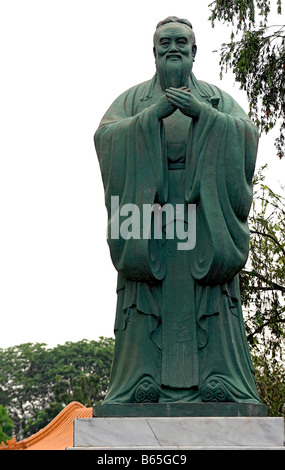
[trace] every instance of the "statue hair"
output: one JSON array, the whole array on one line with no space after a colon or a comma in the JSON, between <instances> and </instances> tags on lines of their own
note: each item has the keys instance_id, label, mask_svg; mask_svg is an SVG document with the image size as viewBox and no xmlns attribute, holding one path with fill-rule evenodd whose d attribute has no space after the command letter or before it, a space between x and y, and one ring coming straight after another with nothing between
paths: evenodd
<instances>
[{"instance_id":1,"label":"statue hair","mask_svg":"<svg viewBox=\"0 0 285 470\"><path fill-rule=\"evenodd\" d=\"M175 23L175 22L184 24L186 25L193 30L192 24L186 19L179 18L175 16L170 16L165 19L159 22L156 27L156 30L162 26L171 23Z\"/></svg>"},{"instance_id":2,"label":"statue hair","mask_svg":"<svg viewBox=\"0 0 285 470\"><path fill-rule=\"evenodd\" d=\"M192 25L190 21L186 19L179 18L175 16L170 16L165 19L161 21L157 24L155 33L154 34L154 41L158 29L168 24L179 23L177 24L182 24L190 28L194 39L194 45L195 43L195 36Z\"/></svg>"}]
</instances>

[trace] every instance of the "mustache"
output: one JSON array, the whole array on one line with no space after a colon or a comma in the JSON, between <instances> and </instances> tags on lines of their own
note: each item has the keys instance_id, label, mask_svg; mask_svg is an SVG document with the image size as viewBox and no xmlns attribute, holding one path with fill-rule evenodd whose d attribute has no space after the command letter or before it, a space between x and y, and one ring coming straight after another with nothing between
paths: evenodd
<instances>
[{"instance_id":1,"label":"mustache","mask_svg":"<svg viewBox=\"0 0 285 470\"><path fill-rule=\"evenodd\" d=\"M182 54L181 54L177 52L170 52L166 54L166 59L171 57L175 57L183 59L182 58Z\"/></svg>"}]
</instances>

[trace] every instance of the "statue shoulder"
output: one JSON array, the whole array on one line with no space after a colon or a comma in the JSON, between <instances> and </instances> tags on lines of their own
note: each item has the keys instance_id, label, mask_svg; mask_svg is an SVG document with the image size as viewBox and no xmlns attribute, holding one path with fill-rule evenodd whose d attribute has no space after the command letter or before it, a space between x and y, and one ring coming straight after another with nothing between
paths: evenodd
<instances>
[{"instance_id":1,"label":"statue shoulder","mask_svg":"<svg viewBox=\"0 0 285 470\"><path fill-rule=\"evenodd\" d=\"M139 102L146 100L152 95L153 85L153 79L145 81L135 85L129 88L119 95L113 102L106 112L102 120L101 125L106 122L106 118L111 116L119 118L130 117L137 113L135 111Z\"/></svg>"},{"instance_id":2,"label":"statue shoulder","mask_svg":"<svg viewBox=\"0 0 285 470\"><path fill-rule=\"evenodd\" d=\"M119 95L115 101L128 100L145 100L152 96L154 83L153 85L153 79L139 83L129 88L121 94Z\"/></svg>"}]
</instances>

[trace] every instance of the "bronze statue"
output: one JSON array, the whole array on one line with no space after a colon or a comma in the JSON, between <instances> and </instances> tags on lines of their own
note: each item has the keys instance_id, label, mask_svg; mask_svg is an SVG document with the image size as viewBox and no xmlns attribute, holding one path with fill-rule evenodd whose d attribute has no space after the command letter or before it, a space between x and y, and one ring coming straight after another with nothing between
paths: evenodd
<instances>
[{"instance_id":1,"label":"bronze statue","mask_svg":"<svg viewBox=\"0 0 285 470\"><path fill-rule=\"evenodd\" d=\"M191 23L187 20L170 17L158 24L154 36L155 75L151 80L132 87L117 98L105 114L95 135L95 144L100 164L108 213L108 242L113 263L118 272L117 293L118 297L115 325L115 349L109 391L104 403L189 402L223 401L250 403L260 403L245 334L240 298L238 273L247 261L249 246L249 233L247 219L252 200L252 183L258 143L258 132L246 114L232 97L215 86L196 79L192 70L197 48ZM161 221L160 235L155 236L155 218ZM195 221L195 239L186 239Z\"/></svg>"}]
</instances>

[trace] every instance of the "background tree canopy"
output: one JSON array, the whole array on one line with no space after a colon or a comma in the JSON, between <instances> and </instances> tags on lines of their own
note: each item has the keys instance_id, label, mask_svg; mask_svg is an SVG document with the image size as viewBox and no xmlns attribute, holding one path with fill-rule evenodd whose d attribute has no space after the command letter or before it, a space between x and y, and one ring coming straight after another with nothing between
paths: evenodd
<instances>
[{"instance_id":1,"label":"background tree canopy","mask_svg":"<svg viewBox=\"0 0 285 470\"><path fill-rule=\"evenodd\" d=\"M264 183L263 167L255 176L254 185L254 198L249 220L251 236L250 241L250 249L248 261L245 267L240 273L242 302L246 318L247 339L255 353L269 352L272 358L281 359L284 353L285 295L285 196L276 193ZM279 189L284 192L284 187Z\"/></svg>"},{"instance_id":2,"label":"background tree canopy","mask_svg":"<svg viewBox=\"0 0 285 470\"><path fill-rule=\"evenodd\" d=\"M275 142L278 158L284 157L285 121L284 85L285 81L285 25L279 24L268 24L272 10L281 16L282 10L282 0L276 0L272 2L268 0L225 0L216 0L209 5L211 12L210 18L213 27L217 20L232 26L230 42L222 44L220 59L221 75L230 67L235 75L236 81L240 83L241 89L245 89L249 102L250 116L262 133L267 133L276 126L279 128L279 134Z\"/></svg>"},{"instance_id":3,"label":"background tree canopy","mask_svg":"<svg viewBox=\"0 0 285 470\"><path fill-rule=\"evenodd\" d=\"M75 343L69 342L48 350L45 344L33 344L29 343L5 349L0 349L0 404L7 409L10 417L14 423L13 433L18 440L29 436L45 426L71 401L78 401L88 407L101 402L105 396L109 377L113 351L114 339L101 337L98 341L90 341L84 340ZM6 435L12 430L6 426Z\"/></svg>"},{"instance_id":4,"label":"background tree canopy","mask_svg":"<svg viewBox=\"0 0 285 470\"><path fill-rule=\"evenodd\" d=\"M257 174L254 181L254 199L249 219L249 224L251 235L249 257L246 265L240 274L241 297L247 337L256 371L256 375L259 391L262 401L267 404L269 414L273 416L285 415L285 369L284 365L285 339L285 214L285 197L276 193L264 183L263 167ZM284 193L284 188L280 188L280 190Z\"/></svg>"}]
</instances>

